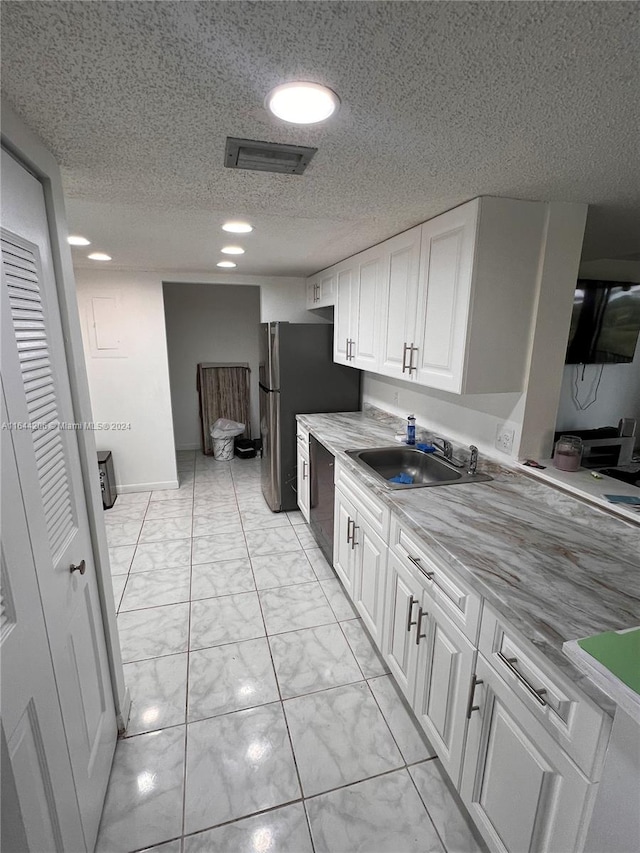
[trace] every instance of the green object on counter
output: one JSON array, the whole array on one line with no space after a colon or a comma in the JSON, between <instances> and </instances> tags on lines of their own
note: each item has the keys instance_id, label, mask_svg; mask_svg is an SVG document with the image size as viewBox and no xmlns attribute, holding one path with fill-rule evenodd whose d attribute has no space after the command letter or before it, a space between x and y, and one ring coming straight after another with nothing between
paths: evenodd
<instances>
[{"instance_id":1,"label":"green object on counter","mask_svg":"<svg viewBox=\"0 0 640 853\"><path fill-rule=\"evenodd\" d=\"M640 694L640 627L619 633L611 631L603 633L577 641L578 645L638 694Z\"/></svg>"}]
</instances>

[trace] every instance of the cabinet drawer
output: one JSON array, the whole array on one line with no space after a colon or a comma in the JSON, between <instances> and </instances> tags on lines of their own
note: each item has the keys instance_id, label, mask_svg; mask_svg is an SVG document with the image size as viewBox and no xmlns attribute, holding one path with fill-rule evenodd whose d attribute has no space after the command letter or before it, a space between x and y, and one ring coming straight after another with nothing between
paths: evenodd
<instances>
[{"instance_id":1,"label":"cabinet drawer","mask_svg":"<svg viewBox=\"0 0 640 853\"><path fill-rule=\"evenodd\" d=\"M479 649L495 670L536 716L554 738L592 780L599 779L601 761L608 738L611 724L610 718L586 697L529 643L498 618L492 609L485 605L480 634Z\"/></svg>"},{"instance_id":2,"label":"cabinet drawer","mask_svg":"<svg viewBox=\"0 0 640 853\"><path fill-rule=\"evenodd\" d=\"M341 464L337 463L335 470L335 483L353 503L357 510L365 519L377 534L381 536L383 540L387 540L389 528L390 510L372 495L368 488L361 485L344 468Z\"/></svg>"},{"instance_id":3,"label":"cabinet drawer","mask_svg":"<svg viewBox=\"0 0 640 853\"><path fill-rule=\"evenodd\" d=\"M424 543L420 542L415 535L407 533L400 522L394 519L391 526L390 547L403 561L406 566L421 573L425 581L425 587L446 613L474 644L477 638L481 608L481 597L467 586L453 571L443 565Z\"/></svg>"}]
</instances>

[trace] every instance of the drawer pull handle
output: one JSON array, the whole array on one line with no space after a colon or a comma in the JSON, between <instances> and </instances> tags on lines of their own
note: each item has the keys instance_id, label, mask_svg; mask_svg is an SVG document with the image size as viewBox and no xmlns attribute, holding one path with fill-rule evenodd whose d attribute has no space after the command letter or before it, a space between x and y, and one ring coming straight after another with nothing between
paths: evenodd
<instances>
[{"instance_id":1,"label":"drawer pull handle","mask_svg":"<svg viewBox=\"0 0 640 853\"><path fill-rule=\"evenodd\" d=\"M402 367L402 373L404 374L408 368L408 367L406 363L406 358L407 350L409 349L406 342L403 344Z\"/></svg>"},{"instance_id":2,"label":"drawer pull handle","mask_svg":"<svg viewBox=\"0 0 640 853\"><path fill-rule=\"evenodd\" d=\"M416 641L416 645L420 645L420 640L427 637L427 633L421 633L421 625L423 617L428 613L421 608L419 608L417 622Z\"/></svg>"},{"instance_id":3,"label":"drawer pull handle","mask_svg":"<svg viewBox=\"0 0 640 853\"><path fill-rule=\"evenodd\" d=\"M408 553L408 558L411 563L418 568L421 573L429 580L433 580L435 572L431 571L427 571L421 564L420 559L409 554Z\"/></svg>"},{"instance_id":4,"label":"drawer pull handle","mask_svg":"<svg viewBox=\"0 0 640 853\"><path fill-rule=\"evenodd\" d=\"M303 480L307 479L307 464L306 460L303 460L303 465L302 478Z\"/></svg>"},{"instance_id":5,"label":"drawer pull handle","mask_svg":"<svg viewBox=\"0 0 640 853\"><path fill-rule=\"evenodd\" d=\"M358 544L358 543L355 538L355 533L359 528L359 526L355 524L355 522L354 521L352 530L351 547L353 551Z\"/></svg>"},{"instance_id":6,"label":"drawer pull handle","mask_svg":"<svg viewBox=\"0 0 640 853\"><path fill-rule=\"evenodd\" d=\"M471 717L472 713L475 711L480 710L480 706L473 704L474 700L475 692L476 685L485 683L482 680L477 678L475 674L474 674L471 682L468 701L466 716L468 721Z\"/></svg>"},{"instance_id":7,"label":"drawer pull handle","mask_svg":"<svg viewBox=\"0 0 640 853\"><path fill-rule=\"evenodd\" d=\"M412 616L413 608L414 604L418 603L418 599L411 595L408 601L407 626L407 632L410 632L412 626L416 624L416 620L412 620Z\"/></svg>"},{"instance_id":8,"label":"drawer pull handle","mask_svg":"<svg viewBox=\"0 0 640 853\"><path fill-rule=\"evenodd\" d=\"M347 531L346 540L348 545L352 540L353 532L351 528L353 524L355 530L355 524L354 520L348 517L347 526Z\"/></svg>"},{"instance_id":9,"label":"drawer pull handle","mask_svg":"<svg viewBox=\"0 0 640 853\"><path fill-rule=\"evenodd\" d=\"M501 652L497 652L497 656L516 677L534 699L543 707L548 704L544 698L548 691L544 688L534 688L517 668L515 665L517 662L517 658L511 657L507 657Z\"/></svg>"}]
</instances>

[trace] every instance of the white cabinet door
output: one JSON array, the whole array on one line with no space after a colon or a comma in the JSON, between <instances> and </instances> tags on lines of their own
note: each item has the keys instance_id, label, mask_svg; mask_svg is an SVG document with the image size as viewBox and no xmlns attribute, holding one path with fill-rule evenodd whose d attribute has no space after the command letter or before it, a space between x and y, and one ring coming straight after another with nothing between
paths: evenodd
<instances>
[{"instance_id":1,"label":"white cabinet door","mask_svg":"<svg viewBox=\"0 0 640 853\"><path fill-rule=\"evenodd\" d=\"M358 255L357 281L356 288L357 298L354 305L354 318L352 322L355 342L352 351L353 356L351 362L354 367L373 371L377 369L380 361L379 342L381 289L385 274L385 254L379 246Z\"/></svg>"},{"instance_id":2,"label":"white cabinet door","mask_svg":"<svg viewBox=\"0 0 640 853\"><path fill-rule=\"evenodd\" d=\"M418 226L388 240L383 245L387 258L385 264L386 275L382 288L382 301L381 310L382 320L380 373L405 379L414 379L416 375L417 352L416 329L416 314L418 294L418 280L420 251L421 227Z\"/></svg>"},{"instance_id":3,"label":"white cabinet door","mask_svg":"<svg viewBox=\"0 0 640 853\"><path fill-rule=\"evenodd\" d=\"M357 270L352 266L338 270L336 278L336 290L334 316L334 362L353 366L353 357L355 333L355 319L356 315L358 290L357 283Z\"/></svg>"},{"instance_id":4,"label":"white cabinet door","mask_svg":"<svg viewBox=\"0 0 640 853\"><path fill-rule=\"evenodd\" d=\"M414 710L430 739L442 763L456 787L458 787L466 726L466 707L476 654L476 650L466 637L429 595L425 593L418 611L416 631L420 640Z\"/></svg>"},{"instance_id":5,"label":"white cabinet door","mask_svg":"<svg viewBox=\"0 0 640 853\"><path fill-rule=\"evenodd\" d=\"M416 378L418 383L460 394L463 385L468 321L470 309L475 243L479 206L479 199L435 218L422 226L417 327L417 341Z\"/></svg>"},{"instance_id":6,"label":"white cabinet door","mask_svg":"<svg viewBox=\"0 0 640 853\"><path fill-rule=\"evenodd\" d=\"M387 545L363 518L359 513L355 531L356 553L357 594L354 602L374 640L379 646L381 642L385 588Z\"/></svg>"},{"instance_id":7,"label":"white cabinet door","mask_svg":"<svg viewBox=\"0 0 640 853\"><path fill-rule=\"evenodd\" d=\"M469 723L462 778L461 795L473 818L492 850L514 853L537 851L544 853L572 853L582 848L591 800L595 789L526 707L482 657L478 654L474 706Z\"/></svg>"},{"instance_id":8,"label":"white cabinet door","mask_svg":"<svg viewBox=\"0 0 640 853\"><path fill-rule=\"evenodd\" d=\"M340 490L336 488L335 495L334 520L334 550L333 555L334 567L338 575L351 599L355 600L356 591L355 576L356 554L354 540L354 527L356 523L357 512L352 503L344 496Z\"/></svg>"},{"instance_id":9,"label":"white cabinet door","mask_svg":"<svg viewBox=\"0 0 640 853\"><path fill-rule=\"evenodd\" d=\"M307 280L306 289L306 306L308 310L317 307L319 284L319 275L315 275Z\"/></svg>"},{"instance_id":10,"label":"white cabinet door","mask_svg":"<svg viewBox=\"0 0 640 853\"><path fill-rule=\"evenodd\" d=\"M308 447L298 439L297 446L297 500L298 506L303 516L308 523L310 519L310 489L309 466L309 454Z\"/></svg>"},{"instance_id":11,"label":"white cabinet door","mask_svg":"<svg viewBox=\"0 0 640 853\"><path fill-rule=\"evenodd\" d=\"M336 281L337 277L335 271L329 270L319 275L316 304L315 307L323 307L330 306L335 304L335 299Z\"/></svg>"},{"instance_id":12,"label":"white cabinet door","mask_svg":"<svg viewBox=\"0 0 640 853\"><path fill-rule=\"evenodd\" d=\"M422 589L413 576L393 553L388 553L387 576L382 642L381 650L397 682L411 703L414 697L416 668L419 647L416 643L415 627L422 594Z\"/></svg>"}]
</instances>

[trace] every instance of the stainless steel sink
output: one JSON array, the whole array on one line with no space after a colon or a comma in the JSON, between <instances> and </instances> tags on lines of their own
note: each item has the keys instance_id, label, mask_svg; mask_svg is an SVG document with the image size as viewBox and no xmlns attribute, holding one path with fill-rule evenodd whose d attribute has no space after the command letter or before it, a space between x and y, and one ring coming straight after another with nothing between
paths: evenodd
<instances>
[{"instance_id":1,"label":"stainless steel sink","mask_svg":"<svg viewBox=\"0 0 640 853\"><path fill-rule=\"evenodd\" d=\"M380 448L345 451L362 467L382 481L390 489L406 489L490 481L491 477L481 473L469 473L439 456L406 446L393 446ZM391 478L404 474L412 478L412 482L407 484L390 482Z\"/></svg>"}]
</instances>

